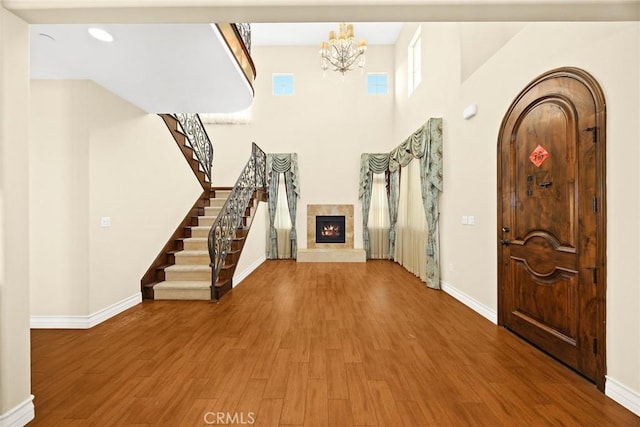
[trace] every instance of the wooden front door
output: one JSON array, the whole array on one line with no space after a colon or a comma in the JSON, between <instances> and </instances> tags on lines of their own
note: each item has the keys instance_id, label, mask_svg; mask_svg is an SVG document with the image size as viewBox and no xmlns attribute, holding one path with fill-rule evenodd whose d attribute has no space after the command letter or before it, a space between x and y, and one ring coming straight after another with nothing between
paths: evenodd
<instances>
[{"instance_id":1,"label":"wooden front door","mask_svg":"<svg viewBox=\"0 0 640 427\"><path fill-rule=\"evenodd\" d=\"M498 142L498 237L499 323L542 349L604 388L605 309L605 105L602 92L595 80L584 71L573 68L562 68L547 73L534 80L517 96L503 119Z\"/></svg>"}]
</instances>

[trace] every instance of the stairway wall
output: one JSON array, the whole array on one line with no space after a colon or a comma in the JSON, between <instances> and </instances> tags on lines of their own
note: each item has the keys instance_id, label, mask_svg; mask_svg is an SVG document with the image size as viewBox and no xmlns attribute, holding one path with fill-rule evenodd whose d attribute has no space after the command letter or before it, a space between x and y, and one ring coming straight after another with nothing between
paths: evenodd
<instances>
[{"instance_id":1,"label":"stairway wall","mask_svg":"<svg viewBox=\"0 0 640 427\"><path fill-rule=\"evenodd\" d=\"M49 317L90 316L140 293L140 278L202 190L160 117L142 111L90 81L31 81L30 161L31 290L31 315ZM111 228L100 227L100 217L111 217Z\"/></svg>"}]
</instances>

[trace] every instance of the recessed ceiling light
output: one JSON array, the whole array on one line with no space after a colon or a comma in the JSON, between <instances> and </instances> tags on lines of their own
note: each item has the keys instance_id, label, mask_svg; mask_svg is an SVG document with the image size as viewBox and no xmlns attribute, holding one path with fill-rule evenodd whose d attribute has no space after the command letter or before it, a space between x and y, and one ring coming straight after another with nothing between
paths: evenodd
<instances>
[{"instance_id":1,"label":"recessed ceiling light","mask_svg":"<svg viewBox=\"0 0 640 427\"><path fill-rule=\"evenodd\" d=\"M95 27L93 27L88 29L89 34L96 39L100 41L107 42L111 42L115 39L114 38L110 33L103 29Z\"/></svg>"}]
</instances>

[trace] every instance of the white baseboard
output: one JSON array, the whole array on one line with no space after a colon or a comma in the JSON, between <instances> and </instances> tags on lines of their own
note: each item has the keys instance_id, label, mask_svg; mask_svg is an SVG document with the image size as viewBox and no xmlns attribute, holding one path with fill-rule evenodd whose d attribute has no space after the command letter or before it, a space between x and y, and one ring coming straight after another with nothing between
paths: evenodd
<instances>
[{"instance_id":1,"label":"white baseboard","mask_svg":"<svg viewBox=\"0 0 640 427\"><path fill-rule=\"evenodd\" d=\"M640 393L633 390L612 378L607 375L605 386L605 394L612 399L627 409L639 416L640 416ZM472 298L445 282L441 282L442 290L481 315L493 323L497 325L497 312Z\"/></svg>"},{"instance_id":2,"label":"white baseboard","mask_svg":"<svg viewBox=\"0 0 640 427\"><path fill-rule=\"evenodd\" d=\"M454 287L443 281L441 284L441 289L446 293L478 313L493 323L497 325L497 312L494 310L481 303L464 293L460 291Z\"/></svg>"},{"instance_id":3,"label":"white baseboard","mask_svg":"<svg viewBox=\"0 0 640 427\"><path fill-rule=\"evenodd\" d=\"M255 261L248 267L240 273L236 273L233 278L233 287L237 286L240 283L250 274L264 262L266 261L266 255L263 255Z\"/></svg>"},{"instance_id":4,"label":"white baseboard","mask_svg":"<svg viewBox=\"0 0 640 427\"><path fill-rule=\"evenodd\" d=\"M31 396L15 407L3 414L0 414L0 427L22 427L35 418L34 404L33 403L34 395L29 395Z\"/></svg>"},{"instance_id":5,"label":"white baseboard","mask_svg":"<svg viewBox=\"0 0 640 427\"><path fill-rule=\"evenodd\" d=\"M137 293L90 315L84 316L79 315L65 316L31 316L30 321L30 327L33 329L88 329L93 327L142 302L142 294L138 291Z\"/></svg>"},{"instance_id":6,"label":"white baseboard","mask_svg":"<svg viewBox=\"0 0 640 427\"><path fill-rule=\"evenodd\" d=\"M606 375L605 390L605 394L612 399L632 412L639 416L640 416L640 392L633 390L612 378Z\"/></svg>"}]
</instances>

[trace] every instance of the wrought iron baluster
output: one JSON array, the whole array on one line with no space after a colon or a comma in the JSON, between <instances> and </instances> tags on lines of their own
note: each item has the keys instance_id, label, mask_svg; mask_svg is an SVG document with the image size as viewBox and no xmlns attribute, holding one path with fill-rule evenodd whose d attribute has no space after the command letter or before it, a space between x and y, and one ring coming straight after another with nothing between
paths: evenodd
<instances>
[{"instance_id":1,"label":"wrought iron baluster","mask_svg":"<svg viewBox=\"0 0 640 427\"><path fill-rule=\"evenodd\" d=\"M251 52L251 29L249 23L233 23L244 44L246 48L249 53Z\"/></svg>"},{"instance_id":2,"label":"wrought iron baluster","mask_svg":"<svg viewBox=\"0 0 640 427\"><path fill-rule=\"evenodd\" d=\"M229 252L237 231L243 226L242 221L244 214L254 193L258 190L264 190L266 186L266 154L254 142L251 155L212 226L208 238L208 243L212 272L212 299L216 299L215 284Z\"/></svg>"},{"instance_id":3,"label":"wrought iron baluster","mask_svg":"<svg viewBox=\"0 0 640 427\"><path fill-rule=\"evenodd\" d=\"M188 144L193 151L195 156L202 168L208 182L211 182L212 165L213 157L213 147L198 113L177 113L173 116L178 120L183 132L187 138Z\"/></svg>"}]
</instances>

